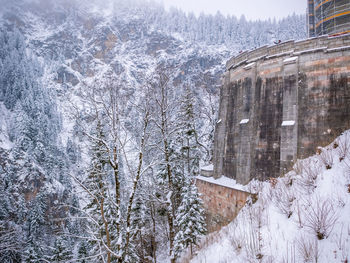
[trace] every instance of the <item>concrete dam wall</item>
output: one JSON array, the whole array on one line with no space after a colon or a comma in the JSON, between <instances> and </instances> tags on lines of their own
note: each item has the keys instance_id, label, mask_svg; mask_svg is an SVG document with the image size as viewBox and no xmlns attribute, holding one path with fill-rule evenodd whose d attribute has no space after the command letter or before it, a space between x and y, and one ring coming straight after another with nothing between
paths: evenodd
<instances>
[{"instance_id":1,"label":"concrete dam wall","mask_svg":"<svg viewBox=\"0 0 350 263\"><path fill-rule=\"evenodd\" d=\"M228 61L224 78L224 84L221 90L219 116L214 139L214 177L226 176L237 180L238 183L246 184L253 178L264 180L270 177L276 177L291 169L297 158L305 158L316 153L317 146L325 146L350 127L350 34L336 37L319 37L296 42L291 41L268 47L262 47L250 52L244 52Z\"/></svg>"}]
</instances>

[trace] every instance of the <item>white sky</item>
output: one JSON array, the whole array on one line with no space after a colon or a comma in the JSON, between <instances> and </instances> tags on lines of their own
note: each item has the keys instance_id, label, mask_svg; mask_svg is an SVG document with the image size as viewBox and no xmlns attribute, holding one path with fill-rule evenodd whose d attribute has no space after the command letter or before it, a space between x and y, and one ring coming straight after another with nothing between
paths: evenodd
<instances>
[{"instance_id":1,"label":"white sky","mask_svg":"<svg viewBox=\"0 0 350 263\"><path fill-rule=\"evenodd\" d=\"M227 15L229 14L234 15L239 18L243 13L247 19L258 20L256 19L278 18L282 18L294 13L299 14L304 14L306 11L307 0L155 0L163 3L166 9L172 6L179 8L186 12L194 12L197 16L202 12L208 14L215 14L219 10L222 14Z\"/></svg>"}]
</instances>

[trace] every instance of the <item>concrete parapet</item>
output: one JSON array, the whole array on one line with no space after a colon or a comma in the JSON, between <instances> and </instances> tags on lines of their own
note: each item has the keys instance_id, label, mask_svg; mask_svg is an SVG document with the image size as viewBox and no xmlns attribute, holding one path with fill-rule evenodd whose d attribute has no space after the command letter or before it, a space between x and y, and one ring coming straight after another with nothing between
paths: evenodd
<instances>
[{"instance_id":1,"label":"concrete parapet","mask_svg":"<svg viewBox=\"0 0 350 263\"><path fill-rule=\"evenodd\" d=\"M348 35L334 36L332 37L324 36L297 41L292 40L284 42L271 46L264 46L251 51L245 51L238 55L230 59L226 64L226 69L229 70L233 67L239 66L242 62L247 61L252 61L260 59L263 57L271 57L281 55L288 55L292 56L299 52L311 52L320 47L324 47L324 50L318 50L326 52L328 48L332 48L342 47L350 45L350 34L346 34Z\"/></svg>"}]
</instances>

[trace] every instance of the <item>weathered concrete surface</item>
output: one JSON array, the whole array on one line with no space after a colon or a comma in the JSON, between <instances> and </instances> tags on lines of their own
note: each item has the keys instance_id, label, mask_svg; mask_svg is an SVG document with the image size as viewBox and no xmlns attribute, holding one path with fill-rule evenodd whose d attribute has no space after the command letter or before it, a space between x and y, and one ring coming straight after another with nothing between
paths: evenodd
<instances>
[{"instance_id":1,"label":"weathered concrete surface","mask_svg":"<svg viewBox=\"0 0 350 263\"><path fill-rule=\"evenodd\" d=\"M276 177L290 169L297 158L305 158L315 153L317 146L326 146L345 130L350 128L350 34L331 38L325 37L315 38L297 42L291 41L270 47L263 47L250 52L245 52L233 58L228 62L220 97L219 120L216 127L214 149L214 177L226 176L237 180L238 183L246 184L253 178L264 180L270 177Z\"/></svg>"},{"instance_id":2,"label":"weathered concrete surface","mask_svg":"<svg viewBox=\"0 0 350 263\"><path fill-rule=\"evenodd\" d=\"M223 186L213 183L198 179L196 179L196 185L203 201L204 205L207 227L209 232L213 232L218 230L232 221L237 215L241 208L245 205L247 198L250 194L247 192Z\"/></svg>"}]
</instances>

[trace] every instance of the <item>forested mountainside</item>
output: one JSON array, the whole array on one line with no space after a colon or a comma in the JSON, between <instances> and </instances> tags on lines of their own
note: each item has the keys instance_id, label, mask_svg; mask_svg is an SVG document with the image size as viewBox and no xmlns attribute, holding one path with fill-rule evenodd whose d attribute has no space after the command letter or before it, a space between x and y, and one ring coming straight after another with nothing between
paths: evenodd
<instances>
[{"instance_id":1,"label":"forested mountainside","mask_svg":"<svg viewBox=\"0 0 350 263\"><path fill-rule=\"evenodd\" d=\"M163 7L154 3L118 0L104 3L81 1L18 0L3 3L1 12L0 37L0 262L159 262L174 261L184 249L196 243L205 230L198 193L191 181L199 173L199 164L210 161L212 138L215 122L221 76L227 59L238 52L281 40L305 38L304 16L293 15L280 21L247 21L243 18L203 15L196 17L178 10L165 11Z\"/></svg>"}]
</instances>

